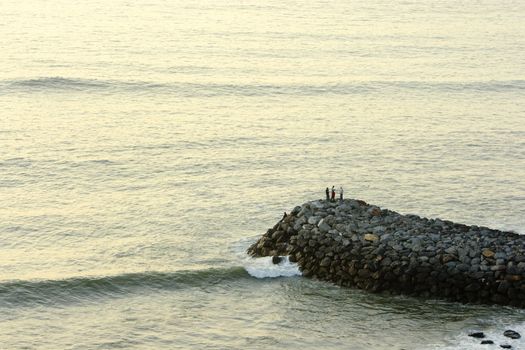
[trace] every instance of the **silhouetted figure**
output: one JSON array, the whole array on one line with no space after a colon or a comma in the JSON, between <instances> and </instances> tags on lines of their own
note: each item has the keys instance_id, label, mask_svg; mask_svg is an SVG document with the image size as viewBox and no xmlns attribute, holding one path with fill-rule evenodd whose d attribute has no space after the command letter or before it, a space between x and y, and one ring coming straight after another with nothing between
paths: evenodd
<instances>
[{"instance_id":1,"label":"silhouetted figure","mask_svg":"<svg viewBox=\"0 0 525 350\"><path fill-rule=\"evenodd\" d=\"M331 201L334 202L335 202L335 194L336 194L335 190L335 186L332 186L331 197Z\"/></svg>"},{"instance_id":2,"label":"silhouetted figure","mask_svg":"<svg viewBox=\"0 0 525 350\"><path fill-rule=\"evenodd\" d=\"M343 189L341 185L340 190L340 200L342 203L343 199Z\"/></svg>"},{"instance_id":3,"label":"silhouetted figure","mask_svg":"<svg viewBox=\"0 0 525 350\"><path fill-rule=\"evenodd\" d=\"M330 191L328 187L327 186L325 193L326 191L326 200L329 201L330 199Z\"/></svg>"}]
</instances>

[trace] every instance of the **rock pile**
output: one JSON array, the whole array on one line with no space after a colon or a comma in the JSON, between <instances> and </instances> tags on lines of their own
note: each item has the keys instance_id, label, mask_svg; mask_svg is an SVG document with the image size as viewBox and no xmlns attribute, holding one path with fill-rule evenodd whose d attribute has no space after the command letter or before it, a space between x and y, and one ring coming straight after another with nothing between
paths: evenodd
<instances>
[{"instance_id":1,"label":"rock pile","mask_svg":"<svg viewBox=\"0 0 525 350\"><path fill-rule=\"evenodd\" d=\"M248 249L247 253L254 257L288 255L291 262L297 262L304 276L333 282L339 285L355 287L369 291L442 298L462 302L497 304L525 307L525 236L477 226L469 226L439 219L428 219L413 215L404 215L372 205L360 200L347 199L341 202L331 202L323 200L311 201L295 208Z\"/></svg>"},{"instance_id":2,"label":"rock pile","mask_svg":"<svg viewBox=\"0 0 525 350\"><path fill-rule=\"evenodd\" d=\"M512 339L517 339L521 338L521 335L517 332L513 330L507 330L502 334L505 336ZM485 338L485 334L482 332L473 332L475 333L470 333L469 336L472 337L480 339ZM512 349L512 345L508 344L500 344L500 347L503 348L508 349ZM494 341L490 340L484 340L479 344L494 344Z\"/></svg>"}]
</instances>

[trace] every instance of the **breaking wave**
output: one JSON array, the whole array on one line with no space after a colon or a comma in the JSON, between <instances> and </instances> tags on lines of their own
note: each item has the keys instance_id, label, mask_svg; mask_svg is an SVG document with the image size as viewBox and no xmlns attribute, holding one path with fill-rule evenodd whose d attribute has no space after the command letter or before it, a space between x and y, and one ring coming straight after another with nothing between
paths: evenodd
<instances>
[{"instance_id":1,"label":"breaking wave","mask_svg":"<svg viewBox=\"0 0 525 350\"><path fill-rule=\"evenodd\" d=\"M246 271L252 276L258 278L281 277L285 277L300 276L301 273L297 264L289 262L288 257L284 256L286 257L281 257L282 261L278 264L274 264L271 257L251 258L246 261L245 266Z\"/></svg>"}]
</instances>

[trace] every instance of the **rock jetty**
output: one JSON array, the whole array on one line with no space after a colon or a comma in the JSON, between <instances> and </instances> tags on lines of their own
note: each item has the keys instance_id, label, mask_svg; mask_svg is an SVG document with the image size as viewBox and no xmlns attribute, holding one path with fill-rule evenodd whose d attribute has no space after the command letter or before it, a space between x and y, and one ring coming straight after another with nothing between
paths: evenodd
<instances>
[{"instance_id":1,"label":"rock jetty","mask_svg":"<svg viewBox=\"0 0 525 350\"><path fill-rule=\"evenodd\" d=\"M347 199L343 201L332 202L324 200L311 201L296 207L248 249L247 253L254 257L288 255L291 262L297 262L304 276L332 282L342 286L355 287L369 291L439 298L461 302L508 305L523 308L525 304L525 235L482 227L460 224L445 220L423 218L416 215L403 215L359 200Z\"/></svg>"}]
</instances>

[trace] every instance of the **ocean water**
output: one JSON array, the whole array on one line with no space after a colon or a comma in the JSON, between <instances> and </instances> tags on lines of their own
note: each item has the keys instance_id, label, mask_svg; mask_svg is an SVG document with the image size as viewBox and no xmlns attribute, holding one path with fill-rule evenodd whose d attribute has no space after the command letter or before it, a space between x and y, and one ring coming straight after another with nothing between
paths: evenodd
<instances>
[{"instance_id":1,"label":"ocean water","mask_svg":"<svg viewBox=\"0 0 525 350\"><path fill-rule=\"evenodd\" d=\"M321 1L242 1L88 0L84 1L4 0L0 1L0 349L483 349L468 333L480 329L497 343L525 349L525 341L505 339L501 332L510 328L525 334L525 311L517 309L378 295L303 278L292 264L274 267L268 259L251 260L244 253L246 248L296 204L323 197L325 186L344 186L346 195L397 211L525 233L525 3L521 1Z\"/></svg>"}]
</instances>

